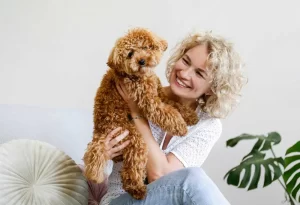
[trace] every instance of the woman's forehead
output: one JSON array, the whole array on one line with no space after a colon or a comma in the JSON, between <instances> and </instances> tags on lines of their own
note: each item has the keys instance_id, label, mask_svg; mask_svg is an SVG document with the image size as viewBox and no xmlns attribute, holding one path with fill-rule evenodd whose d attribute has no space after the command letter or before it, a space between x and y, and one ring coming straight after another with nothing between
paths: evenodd
<instances>
[{"instance_id":1,"label":"woman's forehead","mask_svg":"<svg viewBox=\"0 0 300 205\"><path fill-rule=\"evenodd\" d=\"M188 50L185 54L193 64L195 67L200 68L204 70L207 69L207 65L208 53L206 45L198 45Z\"/></svg>"}]
</instances>

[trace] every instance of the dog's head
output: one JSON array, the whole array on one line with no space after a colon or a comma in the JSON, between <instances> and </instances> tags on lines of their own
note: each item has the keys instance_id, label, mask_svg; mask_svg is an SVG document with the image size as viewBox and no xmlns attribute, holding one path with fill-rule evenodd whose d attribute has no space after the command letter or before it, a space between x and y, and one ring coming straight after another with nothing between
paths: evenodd
<instances>
[{"instance_id":1,"label":"dog's head","mask_svg":"<svg viewBox=\"0 0 300 205\"><path fill-rule=\"evenodd\" d=\"M119 72L124 72L130 75L138 75L146 73L156 66L159 63L162 56L168 45L166 41L156 35L152 32L146 29L140 28L135 28L130 30L129 30L127 34L117 40L115 45L110 54L107 64L110 68L114 69Z\"/></svg>"}]
</instances>

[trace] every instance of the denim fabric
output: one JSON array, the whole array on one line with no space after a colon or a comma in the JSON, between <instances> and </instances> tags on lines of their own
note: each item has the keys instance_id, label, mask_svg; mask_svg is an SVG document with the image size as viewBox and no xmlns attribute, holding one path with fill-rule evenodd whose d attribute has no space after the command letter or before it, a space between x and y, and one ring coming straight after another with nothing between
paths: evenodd
<instances>
[{"instance_id":1,"label":"denim fabric","mask_svg":"<svg viewBox=\"0 0 300 205\"><path fill-rule=\"evenodd\" d=\"M194 168L187 168L176 171L164 176L157 180L147 185L147 195L145 199L141 200L137 200L133 199L130 195L126 193L113 200L109 205L231 205L225 198L210 178L206 175L204 171L200 168L192 167Z\"/></svg>"}]
</instances>

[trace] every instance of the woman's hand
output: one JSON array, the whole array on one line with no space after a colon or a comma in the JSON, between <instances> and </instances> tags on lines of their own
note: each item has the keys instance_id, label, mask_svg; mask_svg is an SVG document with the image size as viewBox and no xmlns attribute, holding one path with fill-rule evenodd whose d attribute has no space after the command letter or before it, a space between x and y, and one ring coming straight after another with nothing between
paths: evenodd
<instances>
[{"instance_id":1,"label":"woman's hand","mask_svg":"<svg viewBox=\"0 0 300 205\"><path fill-rule=\"evenodd\" d=\"M139 114L138 113L140 112L136 102L131 98L130 97L129 93L127 91L124 83L122 82L118 83L117 82L116 87L117 89L122 98L126 101L131 111L131 113Z\"/></svg>"},{"instance_id":2,"label":"woman's hand","mask_svg":"<svg viewBox=\"0 0 300 205\"><path fill-rule=\"evenodd\" d=\"M117 133L123 128L119 127L109 133L106 139L105 144L105 148L107 156L109 156L110 159L114 159L113 158L122 154L122 150L127 146L129 145L130 141L131 140L128 140L124 142L120 145L116 146L117 144L129 134L128 130L125 131L113 139L113 136Z\"/></svg>"}]
</instances>

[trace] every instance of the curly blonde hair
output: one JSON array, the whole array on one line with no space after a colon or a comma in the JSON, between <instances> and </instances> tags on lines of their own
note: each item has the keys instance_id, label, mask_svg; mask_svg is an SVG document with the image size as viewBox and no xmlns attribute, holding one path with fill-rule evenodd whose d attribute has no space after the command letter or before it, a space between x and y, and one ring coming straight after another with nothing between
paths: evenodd
<instances>
[{"instance_id":1,"label":"curly blonde hair","mask_svg":"<svg viewBox=\"0 0 300 205\"><path fill-rule=\"evenodd\" d=\"M211 92L212 90L212 95L206 96L199 96L204 103L200 104L203 111L209 114L213 117L221 118L225 118L229 113L237 104L239 102L240 92L247 80L243 75L242 70L243 64L239 55L234 49L232 43L226 40L222 37L214 34L211 32L199 32L195 33L192 33L187 36L179 43L175 47L172 54L167 63L166 76L169 82L170 75L176 62L190 49L198 45L207 45L208 54L207 65L209 69L212 81Z\"/></svg>"}]
</instances>

